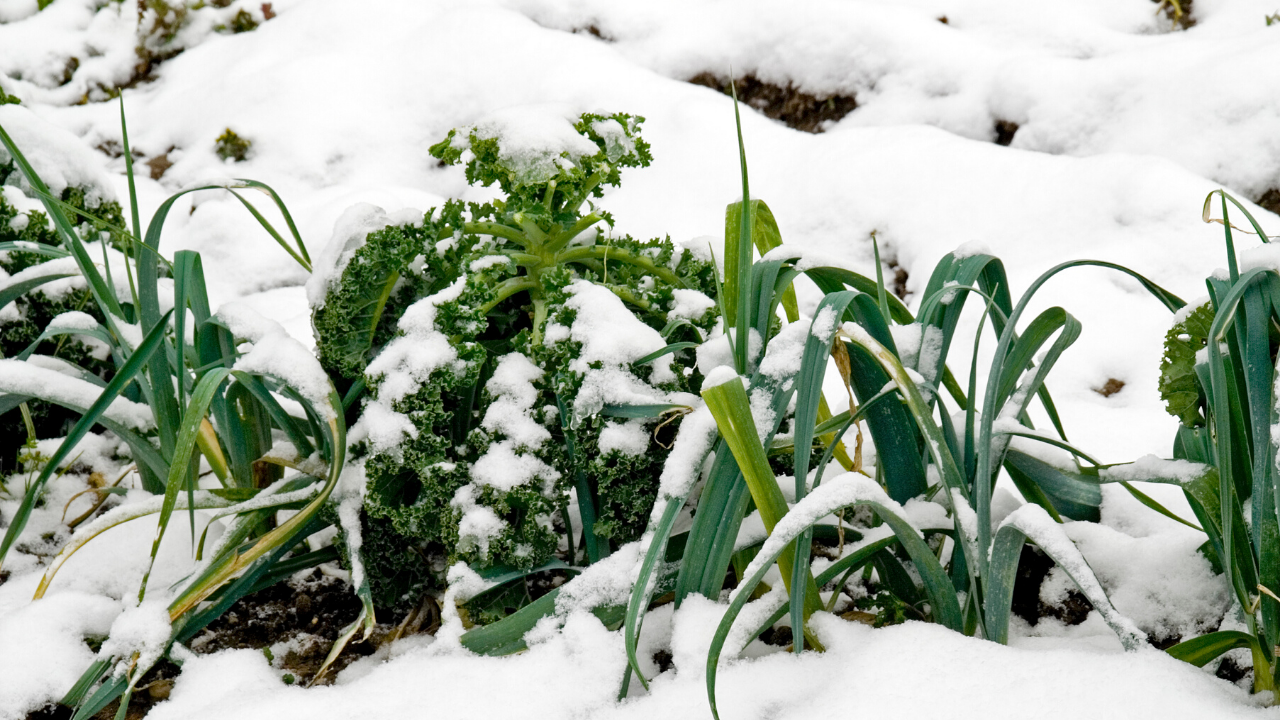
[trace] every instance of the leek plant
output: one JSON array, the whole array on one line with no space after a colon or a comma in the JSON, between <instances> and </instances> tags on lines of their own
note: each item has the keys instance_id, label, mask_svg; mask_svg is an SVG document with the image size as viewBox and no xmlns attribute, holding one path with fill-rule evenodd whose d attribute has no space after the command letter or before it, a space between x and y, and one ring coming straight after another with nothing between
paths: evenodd
<instances>
[{"instance_id":1,"label":"leek plant","mask_svg":"<svg viewBox=\"0 0 1280 720\"><path fill-rule=\"evenodd\" d=\"M626 606L602 605L592 610L609 627L622 626L629 663L620 694L627 694L633 673L646 685L637 653L643 618L657 597L668 596L677 606L696 593L718 601L731 568L739 579L707 657L708 696L714 714L716 668L726 647L741 647L790 614L794 652L822 645L805 621L835 603L819 594L832 585L838 593L852 572L873 566L893 591L929 619L966 634L1004 643L1008 638L1013 588L1023 545L1034 543L1063 568L1129 650L1143 645L1145 634L1114 609L1088 564L1060 527L1064 519L1097 521L1104 483L1118 483L1151 509L1186 523L1140 490L1132 482L1179 482L1169 463L1105 467L1070 444L1044 381L1057 362L1079 336L1081 324L1061 307L1046 309L1018 330L1029 302L1045 283L1067 269L1090 266L1125 272L1172 312L1185 302L1139 274L1113 263L1085 260L1063 263L1041 275L1015 305L1001 260L986 254L950 253L937 264L916 315L885 289L884 282L841 268L807 263L801 252L782 244L779 228L767 204L750 198L745 153L739 130L743 201L730 205L726 214L725 277L717 295L732 362L708 372L700 392L718 433L694 456L673 450L664 476L684 474L689 481L663 485L641 545L636 578ZM462 645L482 654L504 654L524 649L523 634L556 608L560 588L505 619L462 635ZM868 531L829 517L857 505L869 509L886 530L855 544L815 575L809 565L816 534L863 539ZM983 300L966 390L945 363L967 299ZM992 495L999 470L1005 470L1029 503L993 527ZM912 499L934 500L947 508L951 521L944 526L917 528L901 508ZM833 417L822 394L822 381L833 362L852 396L850 409ZM1066 450L1076 462L1068 471L1010 446L1013 435ZM823 293L811 320L801 321L793 285L803 274ZM978 343L989 325L997 343L978 405ZM741 524L756 510L770 536L751 547L738 546ZM878 452L873 475L861 466L861 427L866 426ZM786 592L757 593L766 575L776 563ZM778 465L791 469L796 504L789 505L779 486ZM1038 399L1054 433L1036 430L1028 411ZM734 621L754 599L753 624L734 633ZM673 532L697 490L690 530ZM823 484L822 476L834 460L848 471ZM859 437L852 459L841 442L850 429ZM963 424L953 421L953 410L963 412ZM697 424L687 416L680 432Z\"/></svg>"},{"instance_id":2,"label":"leek plant","mask_svg":"<svg viewBox=\"0 0 1280 720\"><path fill-rule=\"evenodd\" d=\"M47 484L78 443L97 424L127 444L144 488L157 495L154 501L125 506L82 526L49 566L35 596L41 597L68 556L108 528L144 516L158 517L151 562L175 512L185 508L191 519L192 543L196 546L194 510L207 509L231 520L221 538L206 548L199 538L196 570L172 588L162 588L172 632L164 648L131 648L93 663L62 702L77 707L76 720L92 716L122 695L118 717L123 717L135 684L173 643L187 641L242 596L338 555L330 548L310 553L297 550L302 540L325 525L318 514L335 489L344 467L346 432L343 405L320 366L304 347L257 319L211 313L200 254L181 250L170 264L159 255L162 230L175 201L189 193L215 190L232 193L290 255L309 271L309 255L283 202L269 186L248 180L192 188L175 194L160 205L144 231L140 220L122 103L121 116L132 223L126 228L103 222L124 254L114 254L114 262L123 263L128 287L112 271L113 256L102 242L100 262L76 232L67 213L83 213L52 195L10 136L0 127L0 141L47 210L63 245L20 248L52 258L74 258L52 270L15 275L0 291L0 308L46 283L78 274L84 279L105 321L93 327L52 324L21 356L0 361L0 409L9 410L35 398L64 406L82 416L26 491L0 542L0 564L19 538ZM64 333L89 336L107 344L115 364L113 379L104 385L88 374L79 379L53 373L53 380L31 376L42 369L25 362L43 339ZM265 192L284 216L288 240L238 191L247 189ZM374 625L367 585L358 589L365 611L344 637ZM118 409L144 407L145 423L122 421ZM279 354L302 360L290 367L271 359ZM137 597L140 605L149 591L145 575ZM279 510L294 511L286 521L275 521ZM204 464L216 479L202 481ZM297 402L292 415L282 398ZM298 471L284 478L282 464ZM289 439L287 443L273 443L273 434Z\"/></svg>"},{"instance_id":3,"label":"leek plant","mask_svg":"<svg viewBox=\"0 0 1280 720\"><path fill-rule=\"evenodd\" d=\"M706 381L702 393L722 435L686 539L674 589L675 604L697 592L716 600L733 559L740 524L752 503L772 535L744 571L706 659L708 692L714 714L716 667L735 620L776 561L789 599L753 613L767 620L737 637L739 647L790 613L796 653L815 641L804 622L823 605L818 589L874 561L878 570L913 563L922 587L902 571L907 593L925 599L928 618L955 630L1002 643L1007 641L1013 587L1022 546L1033 542L1064 569L1129 650L1143 645L1145 635L1113 608L1089 566L1058 524L1065 518L1096 521L1102 482L1120 482L1149 507L1174 515L1131 485L1132 480L1175 482L1148 468L1117 471L1100 465L1069 444L1044 380L1080 332L1080 323L1062 308L1047 309L1017 330L1034 292L1063 270L1084 266L1104 267L1130 275L1172 312L1185 305L1179 298L1127 268L1101 261L1072 261L1050 269L1014 304L1001 262L988 254L948 254L936 267L915 317L876 281L839 268L802 264L802 253L776 246L780 234L765 204L751 200L739 128L744 202L730 207L727 231L724 317L734 340L734 367ZM845 554L816 578L809 572L810 544L818 521L848 506L867 506L893 534ZM632 671L640 671L635 652L642 618L653 597L653 577L685 497L669 497L658 521L625 617L625 639ZM841 435L864 421L879 453L875 478L843 475L831 490L817 490ZM749 337L769 338L783 294L802 273L824 292L799 351L786 328L754 350ZM966 393L945 365L965 300L974 295L985 301ZM932 498L949 508L952 526L925 530L949 538L950 555L933 551L899 506L912 498ZM774 439L794 397L791 452L797 504L789 510L766 458L782 449ZM834 361L857 398L848 412L822 419L821 387L828 363ZM993 528L991 501L997 474L1003 466L1030 502ZM1011 435L1070 450L1079 472L1066 472L1010 447ZM978 412L977 345L984 325L990 324L998 341ZM1038 398L1057 436L1037 431L1027 412ZM899 347L890 326L915 324L919 347ZM956 427L941 387L964 414L964 427ZM811 478L811 453L824 452ZM764 254L753 263L753 246Z\"/></svg>"},{"instance_id":4,"label":"leek plant","mask_svg":"<svg viewBox=\"0 0 1280 720\"><path fill-rule=\"evenodd\" d=\"M1182 487L1209 540L1201 549L1223 575L1234 596L1240 630L1221 630L1182 642L1169 649L1170 654L1201 667L1230 650L1247 647L1252 657L1254 692L1274 691L1278 682L1277 645L1280 641L1280 478L1278 468L1277 380L1280 372L1276 362L1280 330L1280 271L1265 265L1240 271L1229 210L1234 204L1264 243L1270 240L1247 209L1224 191L1216 190L1205 199L1204 220L1223 224L1227 256L1227 271L1206 278L1209 302L1184 314L1168 335L1161 384L1170 412L1181 419L1174 445L1176 458L1206 465L1210 469ZM1219 201L1223 219L1211 219L1210 214L1215 198Z\"/></svg>"}]
</instances>

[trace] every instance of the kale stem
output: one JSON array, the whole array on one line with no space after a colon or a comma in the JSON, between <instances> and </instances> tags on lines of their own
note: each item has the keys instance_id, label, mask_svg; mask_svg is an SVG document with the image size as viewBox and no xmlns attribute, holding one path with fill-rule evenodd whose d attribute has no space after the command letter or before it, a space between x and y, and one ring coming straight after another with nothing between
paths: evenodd
<instances>
[{"instance_id":1,"label":"kale stem","mask_svg":"<svg viewBox=\"0 0 1280 720\"><path fill-rule=\"evenodd\" d=\"M598 170L589 177L584 185L582 192L570 202L566 204L566 208L572 209L576 212L589 197L602 180L606 171L611 169L607 164L600 170Z\"/></svg>"},{"instance_id":2,"label":"kale stem","mask_svg":"<svg viewBox=\"0 0 1280 720\"><path fill-rule=\"evenodd\" d=\"M481 312L486 314L503 301L520 292L533 289L538 287L538 283L532 280L527 276L521 276L506 280L495 288L495 298L481 307Z\"/></svg>"},{"instance_id":3,"label":"kale stem","mask_svg":"<svg viewBox=\"0 0 1280 720\"><path fill-rule=\"evenodd\" d=\"M548 184L547 189L544 195L543 204L549 212L553 212L552 203L554 196L556 186L556 182L553 178Z\"/></svg>"},{"instance_id":4,"label":"kale stem","mask_svg":"<svg viewBox=\"0 0 1280 720\"><path fill-rule=\"evenodd\" d=\"M547 318L548 310L546 300L542 297L539 291L533 301L534 307L534 311L532 341L533 346L540 346L542 343L543 327ZM537 291L531 291L531 296L532 294Z\"/></svg>"},{"instance_id":5,"label":"kale stem","mask_svg":"<svg viewBox=\"0 0 1280 720\"><path fill-rule=\"evenodd\" d=\"M648 258L634 255L624 250L614 247L606 248L589 247L571 249L560 254L555 258L555 264L559 265L586 259L595 259L602 260L606 259L606 251L608 261L618 261L627 263L645 270L669 284L683 289L689 286L677 275L669 269L658 265Z\"/></svg>"},{"instance_id":6,"label":"kale stem","mask_svg":"<svg viewBox=\"0 0 1280 720\"><path fill-rule=\"evenodd\" d=\"M486 235L502 238L515 242L523 248L528 249L531 244L531 240L518 230L502 224L481 222L469 222L464 224L462 229L464 233Z\"/></svg>"},{"instance_id":7,"label":"kale stem","mask_svg":"<svg viewBox=\"0 0 1280 720\"><path fill-rule=\"evenodd\" d=\"M514 218L531 242L526 247L540 248L548 239L547 234L539 228L535 222L525 217L523 213L516 213Z\"/></svg>"},{"instance_id":8,"label":"kale stem","mask_svg":"<svg viewBox=\"0 0 1280 720\"><path fill-rule=\"evenodd\" d=\"M567 230L549 240L543 248L548 253L554 253L558 252L570 243L576 237L604 218L596 213L591 213L582 218Z\"/></svg>"},{"instance_id":9,"label":"kale stem","mask_svg":"<svg viewBox=\"0 0 1280 720\"><path fill-rule=\"evenodd\" d=\"M530 269L541 266L544 259L542 256L518 252L502 252L498 254L506 255L514 260L517 264Z\"/></svg>"},{"instance_id":10,"label":"kale stem","mask_svg":"<svg viewBox=\"0 0 1280 720\"><path fill-rule=\"evenodd\" d=\"M647 311L652 309L652 303L637 296L629 289L622 286L610 284L604 286L625 302Z\"/></svg>"}]
</instances>

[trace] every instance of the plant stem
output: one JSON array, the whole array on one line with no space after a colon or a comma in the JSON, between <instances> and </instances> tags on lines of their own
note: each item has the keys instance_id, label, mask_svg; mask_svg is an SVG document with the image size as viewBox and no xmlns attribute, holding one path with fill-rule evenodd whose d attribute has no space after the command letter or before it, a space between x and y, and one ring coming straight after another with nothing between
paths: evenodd
<instances>
[{"instance_id":1,"label":"plant stem","mask_svg":"<svg viewBox=\"0 0 1280 720\"><path fill-rule=\"evenodd\" d=\"M464 233L486 235L503 238L516 243L522 247L528 249L530 245L530 238L525 235L518 230L502 224L482 222L469 222L463 224L462 229Z\"/></svg>"},{"instance_id":2,"label":"plant stem","mask_svg":"<svg viewBox=\"0 0 1280 720\"><path fill-rule=\"evenodd\" d=\"M657 265L647 258L634 255L626 251L615 248L608 248L586 247L584 248L575 248L559 254L555 259L555 264L565 264L583 259L605 260L607 252L607 260L624 262L643 269L673 286L685 289L688 285L669 269Z\"/></svg>"},{"instance_id":3,"label":"plant stem","mask_svg":"<svg viewBox=\"0 0 1280 720\"><path fill-rule=\"evenodd\" d=\"M553 254L560 251L579 235L604 218L594 212L585 216L567 230L548 241L544 246L545 252Z\"/></svg>"}]
</instances>

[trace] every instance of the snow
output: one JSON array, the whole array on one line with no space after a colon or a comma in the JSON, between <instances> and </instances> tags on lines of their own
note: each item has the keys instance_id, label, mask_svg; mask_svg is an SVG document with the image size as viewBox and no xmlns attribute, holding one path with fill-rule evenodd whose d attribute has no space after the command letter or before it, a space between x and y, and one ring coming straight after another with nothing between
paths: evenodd
<instances>
[{"instance_id":1,"label":"snow","mask_svg":"<svg viewBox=\"0 0 1280 720\"><path fill-rule=\"evenodd\" d=\"M1043 550L1069 575L1093 606L1116 632L1126 649L1132 650L1143 646L1147 636L1130 620L1115 609L1084 557L1063 531L1058 523L1053 520L1043 508L1029 502L1013 512L1003 520L999 528L1014 527Z\"/></svg>"},{"instance_id":2,"label":"snow","mask_svg":"<svg viewBox=\"0 0 1280 720\"><path fill-rule=\"evenodd\" d=\"M902 508L887 496L884 491L871 479L856 473L847 473L830 479L816 488L790 510L775 526L769 537L743 573L743 577L751 577L764 566L766 560L779 553L785 545L814 523L838 509L857 503L876 503L901 516Z\"/></svg>"},{"instance_id":3,"label":"snow","mask_svg":"<svg viewBox=\"0 0 1280 720\"><path fill-rule=\"evenodd\" d=\"M61 314L52 319L47 326L48 329L85 330L95 330L100 327L96 319L86 313L77 311L70 311Z\"/></svg>"},{"instance_id":4,"label":"snow","mask_svg":"<svg viewBox=\"0 0 1280 720\"><path fill-rule=\"evenodd\" d=\"M607 421L604 428L600 434L598 445L601 455L606 455L615 451L627 456L636 456L644 454L649 449L649 433L642 418L638 418L623 422Z\"/></svg>"},{"instance_id":5,"label":"snow","mask_svg":"<svg viewBox=\"0 0 1280 720\"><path fill-rule=\"evenodd\" d=\"M81 408L87 409L95 403L102 391L101 387L89 382L40 365L38 360L36 363L10 359L0 359L0 393L39 397ZM154 427L154 419L149 406L118 396L106 409L103 416L133 430L145 431Z\"/></svg>"},{"instance_id":6,"label":"snow","mask_svg":"<svg viewBox=\"0 0 1280 720\"><path fill-rule=\"evenodd\" d=\"M376 404L382 404L389 413L393 404L415 392L437 369L448 367L462 373L463 367L456 350L436 327L436 316L439 306L456 300L464 289L466 276L462 276L444 290L416 302L406 309L399 322L399 328L403 334L391 341L367 367L366 374L371 380L380 378Z\"/></svg>"},{"instance_id":7,"label":"snow","mask_svg":"<svg viewBox=\"0 0 1280 720\"><path fill-rule=\"evenodd\" d=\"M1106 480L1115 481L1173 482L1185 484L1201 477L1209 470L1209 466L1184 460L1172 460L1162 459L1154 455L1145 455L1131 463L1108 468L1100 471L1100 477Z\"/></svg>"},{"instance_id":8,"label":"snow","mask_svg":"<svg viewBox=\"0 0 1280 720\"><path fill-rule=\"evenodd\" d=\"M566 105L554 108L542 106L510 107L495 111L478 122L474 128L475 135L482 139L497 139L499 148L499 156L503 163L514 169L514 181L520 185L531 185L546 182L558 173L564 158L572 162L584 156L593 155L600 150L595 144L575 131L572 125L579 112ZM468 135L466 128L459 130L460 135Z\"/></svg>"},{"instance_id":9,"label":"snow","mask_svg":"<svg viewBox=\"0 0 1280 720\"><path fill-rule=\"evenodd\" d=\"M727 365L719 365L710 371L704 378L702 386L703 391L734 381L735 379L740 380L741 378L731 366Z\"/></svg>"},{"instance_id":10,"label":"snow","mask_svg":"<svg viewBox=\"0 0 1280 720\"><path fill-rule=\"evenodd\" d=\"M116 617L98 654L99 659L117 658L125 661L116 666L115 672L117 677L124 677L131 667L130 660L136 658L137 668L147 668L160 658L170 637L171 628L167 603L148 599L138 606L126 609Z\"/></svg>"},{"instance_id":11,"label":"snow","mask_svg":"<svg viewBox=\"0 0 1280 720\"><path fill-rule=\"evenodd\" d=\"M920 368L919 360L921 347L922 333L922 326L918 323L913 323L906 325L890 325L890 331L900 358L904 367L911 368Z\"/></svg>"},{"instance_id":12,"label":"snow","mask_svg":"<svg viewBox=\"0 0 1280 720\"><path fill-rule=\"evenodd\" d=\"M516 448L536 450L551 437L550 432L532 417L531 412L538 399L538 389L532 384L546 374L522 353L510 353L500 359L486 388L495 398L488 408L481 425L484 429L505 435Z\"/></svg>"},{"instance_id":13,"label":"snow","mask_svg":"<svg viewBox=\"0 0 1280 720\"><path fill-rule=\"evenodd\" d=\"M674 444L660 476L659 497L670 499L684 498L697 480L703 463L718 436L718 427L709 409L702 405L682 419ZM660 504L655 506L655 513L660 513Z\"/></svg>"},{"instance_id":14,"label":"snow","mask_svg":"<svg viewBox=\"0 0 1280 720\"><path fill-rule=\"evenodd\" d=\"M695 290L678 288L673 290L673 302L671 307L668 311L669 320L684 319L692 321L697 321L703 318L707 312L716 306L716 301L704 294Z\"/></svg>"},{"instance_id":15,"label":"snow","mask_svg":"<svg viewBox=\"0 0 1280 720\"><path fill-rule=\"evenodd\" d=\"M408 209L389 215L383 209L367 203L359 203L345 210L335 223L331 238L313 264L313 271L305 286L309 305L316 310L323 308L327 293L338 284L345 269L356 252L364 245L367 235L393 225L415 224L421 226L424 217L421 212Z\"/></svg>"},{"instance_id":16,"label":"snow","mask_svg":"<svg viewBox=\"0 0 1280 720\"><path fill-rule=\"evenodd\" d=\"M143 218L170 194L203 178L254 177L279 190L313 251L317 272L309 280L226 191L202 193L177 201L166 225L162 252L200 250L214 307L239 299L306 344L310 314L369 230L407 218L450 197L486 203L494 190L468 187L459 168L440 168L426 150L453 128L475 127L523 163L527 180L546 173L561 153L596 152L567 131L567 116L587 109L641 113L655 165L623 172L624 186L595 202L614 216L618 234L662 236L722 263L723 209L741 190L731 106L722 94L683 81L699 73L746 75L816 94L855 95L859 108L818 135L797 132L744 106L742 117L753 195L768 201L801 268L835 264L874 277L871 231L919 288L943 254L1000 256L1015 297L1042 271L1061 261L1089 256L1130 266L1184 298L1201 294L1205 272L1223 264L1221 227L1201 224L1198 211L1207 192L1226 186L1273 235L1280 219L1248 202L1279 186L1280 44L1262 19L1277 9L1265 0L1197 0L1191 30L1174 32L1149 0L1088 0L1070 6L997 0L813 1L742 0L730 12L713 0L618 3L601 0L371 0L356 10L336 0L277 0L277 17L249 34L212 33L218 9L207 7L177 41L184 51L124 93L132 143L142 162L165 155L173 164L157 181L138 165ZM1000 647L918 623L876 630L818 615L814 621L829 652L797 658L782 653L722 664L719 680L722 717L821 717L862 709L893 715L1025 717L1030 707L1047 717L1277 717L1233 686L1154 651L1124 654L1097 612L1081 626L1013 627L1012 647ZM327 688L286 687L258 650L238 650L188 659L170 700L152 708L153 718L397 717L420 713L423 696L439 714L463 717L706 717L703 653L723 605L694 599L666 622L645 623L675 655L676 672L655 677L652 694L613 702L623 666L620 637L579 612L521 656L494 660L429 646L406 647ZM34 0L0 1L0 86L25 104L0 107L0 121L54 189L84 183L107 197L125 197L118 107L101 89L130 81L136 64L133 4L58 0L40 13ZM0 588L0 718L18 717L64 691L93 656L80 637L105 633L139 579L153 528L129 522L92 541L66 564L46 599L28 602L44 562L33 553L67 540L56 514L84 481L69 475L55 482L7 567L13 574ZM1168 455L1175 424L1155 392L1163 337L1171 315L1129 279L1097 268L1069 272L1045 285L1027 312L1061 304L1086 330L1048 380L1072 442L1107 464ZM1102 522L1063 525L1120 613L1155 638L1204 632L1230 614L1220 580L1194 550L1204 537L1148 511L1117 486L1103 487ZM414 429L390 404L457 359L434 328L435 302L407 313L401 328L421 355L384 351L380 403L368 403L353 435L390 447ZM682 423L660 493L682 499L695 489L716 434L710 413L699 405ZM703 375L732 380L730 339L724 333L697 353ZM225 164L212 149L227 127L254 142L245 163ZM993 521L1034 522L1003 483L993 495ZM1143 461L1106 473L1139 481L1142 471L1185 479L1192 470ZM930 383L940 336L926 329L913 367ZM1192 517L1177 485L1144 485L1143 489L1182 517ZM664 344L599 324L585 336L626 335L632 360ZM1256 237L1235 235L1246 264L1274 265ZM671 316L695 318L711 299L677 292ZM963 386L973 343L955 342L948 359ZM796 283L802 313L815 315L818 291L803 279ZM181 577L190 560L179 551L168 566L153 588ZM938 668L926 688L901 680L917 675L921 656ZM968 302L957 337L970 338L981 309ZM252 341L259 358L276 351L274 326ZM1009 147L994 145L996 121L1018 124ZM1125 379L1126 391L1106 399L1093 391L1111 377ZM297 346L282 341L274 368L301 358ZM95 463L118 462L105 444L84 455ZM979 397L993 342L979 348ZM1088 688L1045 702L1046 687ZM54 294L84 280L70 277L45 287ZM957 499L966 532L977 518ZM259 202L265 215L283 229L276 209ZM8 518L17 501L3 497L0 514ZM833 376L829 398L845 396ZM1051 573L1050 596L1065 585Z\"/></svg>"},{"instance_id":17,"label":"snow","mask_svg":"<svg viewBox=\"0 0 1280 720\"><path fill-rule=\"evenodd\" d=\"M630 369L630 364L666 346L659 332L637 319L616 295L603 286L580 279L572 282L566 290L571 296L563 305L576 313L570 328L548 321L544 338L549 346L566 340L581 343L581 350L568 366L569 370L583 374L582 384L574 401L573 416L575 421L597 414L606 404L621 405L663 404L670 401L668 394L641 380ZM650 382L657 384L676 379L671 366L675 356L667 354L650 363Z\"/></svg>"},{"instance_id":18,"label":"snow","mask_svg":"<svg viewBox=\"0 0 1280 720\"><path fill-rule=\"evenodd\" d=\"M9 104L0 106L0 123L36 173L54 195L60 195L67 187L82 187L86 189L86 203L92 207L105 200L114 200L113 184L105 172L100 158L78 138L70 132L50 125L26 107ZM26 194L36 197L22 173L6 181L16 185ZM12 158L7 150L0 144L0 165L8 164Z\"/></svg>"},{"instance_id":19,"label":"snow","mask_svg":"<svg viewBox=\"0 0 1280 720\"><path fill-rule=\"evenodd\" d=\"M786 324L777 335L770 340L765 350L765 357L761 360L758 370L763 375L781 383L794 378L800 371L805 348L811 329L802 322ZM833 333L834 321L829 319L827 333ZM815 323L823 320L821 315Z\"/></svg>"},{"instance_id":20,"label":"snow","mask_svg":"<svg viewBox=\"0 0 1280 720\"><path fill-rule=\"evenodd\" d=\"M330 399L334 390L328 376L313 353L303 344L288 334L279 323L263 317L243 302L231 302L220 307L217 315L238 339L247 340L252 346L238 358L233 366L234 370L269 376L282 382L300 394L322 421L333 421L337 416Z\"/></svg>"},{"instance_id":21,"label":"snow","mask_svg":"<svg viewBox=\"0 0 1280 720\"><path fill-rule=\"evenodd\" d=\"M64 592L20 608L13 608L0 617L0 643L7 648L21 648L20 652L0 652L0 671L7 680L0 687L0 720L22 720L28 711L65 692L94 660L94 654L82 640L85 635L104 635L112 626L112 621L120 611L119 602L95 593Z\"/></svg>"}]
</instances>

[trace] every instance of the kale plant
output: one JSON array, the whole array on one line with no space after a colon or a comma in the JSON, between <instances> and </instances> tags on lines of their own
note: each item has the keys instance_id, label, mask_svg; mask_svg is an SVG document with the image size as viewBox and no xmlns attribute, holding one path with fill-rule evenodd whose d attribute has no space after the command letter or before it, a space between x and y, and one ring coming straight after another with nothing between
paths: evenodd
<instances>
[{"instance_id":1,"label":"kale plant","mask_svg":"<svg viewBox=\"0 0 1280 720\"><path fill-rule=\"evenodd\" d=\"M1164 351L1160 369L1159 388L1168 413L1179 418L1186 428L1204 427L1205 394L1196 372L1197 354L1207 346L1207 337L1215 315L1212 306L1207 302L1187 313L1170 328L1164 340Z\"/></svg>"},{"instance_id":2,"label":"kale plant","mask_svg":"<svg viewBox=\"0 0 1280 720\"><path fill-rule=\"evenodd\" d=\"M0 357L15 357L35 342L53 319L68 312L83 312L102 323L103 317L84 281L67 280L38 288L21 296L11 305L0 312ZM40 254L22 250L22 242L61 247L63 243L45 213L27 208L37 202L13 185L5 185L17 171L11 162L0 162L0 249L0 287L10 277L50 259ZM71 185L62 191L60 201L84 215L72 215L77 232L86 241L110 237L104 230L107 224L123 226L122 210L116 202L100 200L93 190ZM61 358L105 379L113 367L103 348L90 347L76 336L63 336L42 341L34 353ZM28 434L18 408L0 415L0 474L14 470L19 448ZM68 410L42 401L32 400L28 404L37 438L52 438L64 434L66 425L78 416ZM87 219L88 212L102 220L96 223Z\"/></svg>"},{"instance_id":3,"label":"kale plant","mask_svg":"<svg viewBox=\"0 0 1280 720\"><path fill-rule=\"evenodd\" d=\"M366 541L392 553L367 560L370 579L378 602L388 605L439 579L447 566L462 560L477 569L538 567L562 552L570 564L593 561L644 532L680 407L689 405L701 382L689 350L716 321L714 264L665 239L642 241L609 233L613 218L593 205L605 186L619 186L621 169L649 165L649 146L639 135L640 118L586 114L576 118L522 113L451 133L430 152L446 165L463 165L469 184L497 187L502 197L486 203L451 201L424 214L389 215L362 205L344 215L309 287L320 361L347 395L350 413L360 415L351 434L367 477L363 519ZM569 513L570 488L575 489L579 512Z\"/></svg>"}]
</instances>

